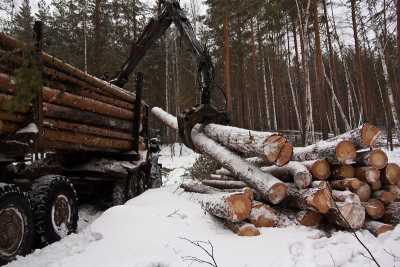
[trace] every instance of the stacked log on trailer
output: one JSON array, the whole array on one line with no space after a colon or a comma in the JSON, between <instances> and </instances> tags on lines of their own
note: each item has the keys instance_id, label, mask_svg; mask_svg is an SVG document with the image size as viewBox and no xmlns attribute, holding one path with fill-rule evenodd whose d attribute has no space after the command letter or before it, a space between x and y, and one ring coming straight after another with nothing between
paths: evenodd
<instances>
[{"instance_id":1,"label":"stacked log on trailer","mask_svg":"<svg viewBox=\"0 0 400 267\"><path fill-rule=\"evenodd\" d=\"M327 226L350 230L367 229L376 236L392 229L400 220L400 167L394 163L389 163L385 151L374 147L381 133L379 129L368 123L345 134L306 147L292 148L283 137L275 133L264 133L214 124L207 125L196 125L192 131L192 138L196 151L209 155L223 166L207 179L200 181L187 181L180 186L186 191L194 193L206 211L222 220L226 226L237 234L250 236L261 234L256 228L280 226L281 217L289 214L296 219L297 224L314 227ZM164 123L174 129L178 128L175 117L158 108L153 108L152 113ZM220 212L227 210L231 211L240 210L240 214L231 213L228 217ZM225 201L232 197L237 200L234 205Z\"/></svg>"},{"instance_id":2,"label":"stacked log on trailer","mask_svg":"<svg viewBox=\"0 0 400 267\"><path fill-rule=\"evenodd\" d=\"M39 55L41 66L42 87L35 94L40 95L41 103L37 107L32 101L16 109L10 109L9 105L17 100L19 94L23 94L15 76L25 61L25 55L31 52L32 48L25 44L3 33L0 33L0 57L8 59L0 61L0 135L5 136L16 136L19 129L23 128L30 123L35 123L38 128L38 138L39 150L44 151L50 150L73 151L97 151L117 153L131 151L133 147L133 127L135 98L134 94L88 74L42 51ZM146 105L142 103L142 108Z\"/></svg>"}]
</instances>

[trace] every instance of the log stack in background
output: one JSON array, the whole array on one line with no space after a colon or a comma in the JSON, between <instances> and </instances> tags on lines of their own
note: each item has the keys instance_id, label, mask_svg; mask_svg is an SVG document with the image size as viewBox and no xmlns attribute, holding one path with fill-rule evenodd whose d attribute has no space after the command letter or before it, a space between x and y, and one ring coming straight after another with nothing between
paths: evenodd
<instances>
[{"instance_id":1,"label":"log stack in background","mask_svg":"<svg viewBox=\"0 0 400 267\"><path fill-rule=\"evenodd\" d=\"M277 154L271 149L260 149L262 142L256 140L266 140L264 136L276 136L269 133L254 133L248 130L212 124L203 126L196 126L192 132L192 137L198 151L210 155L223 166L207 179L202 181L187 181L181 186L185 191L201 194L201 204L208 212L224 221L226 226L237 234L251 236L261 234L256 228L280 226L281 217L291 213L299 225L308 226L330 226L350 230L367 229L375 236L393 229L400 219L400 167L394 163L388 163L388 158L384 151L375 147L376 142L380 135L380 130L372 125L366 124L345 134L302 148L294 148L292 160L284 164L269 157L268 153ZM238 216L221 216L221 211L229 208L224 204L214 205L217 194L222 194L221 202L228 195L234 194L247 195L243 192L249 192L246 204L240 205L245 208L247 216L241 216L242 220L237 220ZM268 182L272 180L286 186L286 196L275 203L269 198L264 198L263 186L253 182L256 177L262 181ZM177 129L176 118L158 108L153 108L152 113L170 127ZM267 176L258 175L258 171L269 175ZM211 149L206 145L209 141L212 145ZM256 158L246 158L246 156L256 156ZM247 170L248 177L243 177ZM247 201L252 201L251 207Z\"/></svg>"},{"instance_id":2,"label":"log stack in background","mask_svg":"<svg viewBox=\"0 0 400 267\"><path fill-rule=\"evenodd\" d=\"M117 152L133 150L133 123L135 98L134 94L88 74L60 60L42 52L43 88L41 89L43 98L42 109L43 118L42 125L38 125L41 129L41 145L43 149L91 151ZM15 99L19 89L16 85L14 76L16 71L23 64L23 52L28 46L5 34L0 32L0 55L5 56L8 60L0 62L0 134L13 135L17 131L33 121L32 104L26 108L9 111L7 106Z\"/></svg>"}]
</instances>

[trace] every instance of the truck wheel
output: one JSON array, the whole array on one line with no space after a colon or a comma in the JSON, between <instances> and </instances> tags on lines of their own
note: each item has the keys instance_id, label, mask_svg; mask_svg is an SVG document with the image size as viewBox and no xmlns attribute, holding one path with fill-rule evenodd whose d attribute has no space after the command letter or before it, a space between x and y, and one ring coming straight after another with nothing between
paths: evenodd
<instances>
[{"instance_id":1,"label":"truck wheel","mask_svg":"<svg viewBox=\"0 0 400 267\"><path fill-rule=\"evenodd\" d=\"M18 255L25 255L31 251L33 236L33 217L29 199L26 194L22 193L17 186L0 183L0 265L4 264L14 259Z\"/></svg>"},{"instance_id":2,"label":"truck wheel","mask_svg":"<svg viewBox=\"0 0 400 267\"><path fill-rule=\"evenodd\" d=\"M36 180L32 186L31 196L33 207L35 220L36 232L38 239L40 245L44 246L59 240L67 235L76 231L78 219L78 201L77 194L72 184L69 179L63 176L55 175L47 175Z\"/></svg>"}]
</instances>

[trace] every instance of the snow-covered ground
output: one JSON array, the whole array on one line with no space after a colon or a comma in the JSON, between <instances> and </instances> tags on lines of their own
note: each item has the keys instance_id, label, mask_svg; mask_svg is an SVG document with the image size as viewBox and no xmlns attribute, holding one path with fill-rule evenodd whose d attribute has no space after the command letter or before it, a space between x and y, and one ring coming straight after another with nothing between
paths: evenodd
<instances>
[{"instance_id":1,"label":"snow-covered ground","mask_svg":"<svg viewBox=\"0 0 400 267\"><path fill-rule=\"evenodd\" d=\"M292 225L285 228L270 228L261 229L261 236L248 238L236 236L210 215L206 214L194 200L193 195L185 193L178 189L179 183L197 156L184 148L182 157L169 155L168 148L163 148L161 161L166 169L172 171L165 177L166 187L148 191L124 205L111 208L105 212L92 223L88 223L99 214L95 211L88 209L81 212L87 220L85 229L85 223L80 222L80 232L67 237L59 242L37 251L24 258L20 258L8 266L25 266L29 267L56 266L94 266L143 267L208 266L198 261L192 261L194 256L197 260L212 261L205 251L188 241L209 241L213 248L214 258L219 267L282 266L375 266L363 248L349 232L336 232L329 238L321 231L300 226ZM382 266L400 266L400 225L395 230L376 238L366 231L361 231L357 233L362 241L367 245ZM390 155L400 157L400 150ZM209 244L203 243L210 253L211 251Z\"/></svg>"}]
</instances>

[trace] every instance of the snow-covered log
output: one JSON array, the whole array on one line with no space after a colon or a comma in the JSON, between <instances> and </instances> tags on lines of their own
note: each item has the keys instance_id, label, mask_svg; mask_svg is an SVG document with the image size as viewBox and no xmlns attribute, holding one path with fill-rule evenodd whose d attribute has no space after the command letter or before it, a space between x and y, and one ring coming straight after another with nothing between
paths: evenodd
<instances>
[{"instance_id":1,"label":"snow-covered log","mask_svg":"<svg viewBox=\"0 0 400 267\"><path fill-rule=\"evenodd\" d=\"M306 147L295 147L293 153L293 161L306 161L324 159L328 160L332 164L338 163L343 164L352 164L356 158L357 154L356 149L351 141L343 140L334 140L328 139Z\"/></svg>"},{"instance_id":2,"label":"snow-covered log","mask_svg":"<svg viewBox=\"0 0 400 267\"><path fill-rule=\"evenodd\" d=\"M330 139L329 140L333 141L337 141L348 140L352 142L356 148L358 150L364 148L373 147L375 146L377 141L381 134L381 130L373 125L366 123L359 127L350 131L337 136Z\"/></svg>"},{"instance_id":3,"label":"snow-covered log","mask_svg":"<svg viewBox=\"0 0 400 267\"><path fill-rule=\"evenodd\" d=\"M357 156L356 161L360 164L377 168L379 170L383 169L387 166L388 162L388 158L386 154L383 150L379 149L374 149L376 150L368 151L361 151L357 152Z\"/></svg>"},{"instance_id":4,"label":"snow-covered log","mask_svg":"<svg viewBox=\"0 0 400 267\"><path fill-rule=\"evenodd\" d=\"M350 228L354 230L359 229L364 225L366 214L365 209L360 203L354 202L336 202L336 209L330 214L335 223L340 226L346 229Z\"/></svg>"},{"instance_id":5,"label":"snow-covered log","mask_svg":"<svg viewBox=\"0 0 400 267\"><path fill-rule=\"evenodd\" d=\"M368 220L365 223L365 228L369 231L375 236L377 237L382 234L387 232L390 231L394 230L394 226L392 225L383 223L378 221Z\"/></svg>"},{"instance_id":6,"label":"snow-covered log","mask_svg":"<svg viewBox=\"0 0 400 267\"><path fill-rule=\"evenodd\" d=\"M386 207L385 216L384 214L383 220L386 224L387 223L395 225L400 224L400 202L394 202L392 203Z\"/></svg>"},{"instance_id":7,"label":"snow-covered log","mask_svg":"<svg viewBox=\"0 0 400 267\"><path fill-rule=\"evenodd\" d=\"M262 132L252 131L235 127L219 125L217 124L207 124L202 127L202 132L209 137L219 143L231 149L231 150L243 153L248 156L256 156L260 157L266 161L273 163L279 166L283 166L291 159L293 148L284 137L277 133Z\"/></svg>"},{"instance_id":8,"label":"snow-covered log","mask_svg":"<svg viewBox=\"0 0 400 267\"><path fill-rule=\"evenodd\" d=\"M319 160L305 161L301 163L305 166L311 171L312 176L320 180L324 180L328 179L331 174L331 166L327 160L321 159Z\"/></svg>"},{"instance_id":9,"label":"snow-covered log","mask_svg":"<svg viewBox=\"0 0 400 267\"><path fill-rule=\"evenodd\" d=\"M233 223L235 222L226 221L224 225L229 229L236 234L240 236L248 236L248 237L252 236L256 236L260 235L260 231L252 224L244 222L239 222Z\"/></svg>"},{"instance_id":10,"label":"snow-covered log","mask_svg":"<svg viewBox=\"0 0 400 267\"><path fill-rule=\"evenodd\" d=\"M210 175L210 180L228 181L236 181L237 179L238 178L229 175L213 174ZM230 174L229 170L228 173Z\"/></svg>"},{"instance_id":11,"label":"snow-covered log","mask_svg":"<svg viewBox=\"0 0 400 267\"><path fill-rule=\"evenodd\" d=\"M389 163L386 167L384 172L383 175L384 181L386 184L395 185L400 184L400 166L394 163Z\"/></svg>"},{"instance_id":12,"label":"snow-covered log","mask_svg":"<svg viewBox=\"0 0 400 267\"><path fill-rule=\"evenodd\" d=\"M209 186L220 189L242 189L248 186L247 185L247 184L241 181L221 180L207 180L209 179L201 181L203 184Z\"/></svg>"},{"instance_id":13,"label":"snow-covered log","mask_svg":"<svg viewBox=\"0 0 400 267\"><path fill-rule=\"evenodd\" d=\"M356 194L350 191L346 190L347 191L332 190L332 194L334 201L339 202L350 202L361 203L360 197Z\"/></svg>"},{"instance_id":14,"label":"snow-covered log","mask_svg":"<svg viewBox=\"0 0 400 267\"><path fill-rule=\"evenodd\" d=\"M278 219L277 215L274 209L267 205L261 202L255 201L253 201L252 206L252 210L249 219L250 222L257 227L273 227L277 225Z\"/></svg>"},{"instance_id":15,"label":"snow-covered log","mask_svg":"<svg viewBox=\"0 0 400 267\"><path fill-rule=\"evenodd\" d=\"M381 201L386 205L387 205L395 201L396 197L392 192L383 190L381 190L373 193L373 197Z\"/></svg>"},{"instance_id":16,"label":"snow-covered log","mask_svg":"<svg viewBox=\"0 0 400 267\"><path fill-rule=\"evenodd\" d=\"M301 189L308 188L310 185L312 181L312 177L308 169L303 164L298 162L290 161L290 162L286 164L287 165L281 167L277 166L262 167L261 170L281 179L282 180L289 177L292 177L292 180L297 187L297 188Z\"/></svg>"},{"instance_id":17,"label":"snow-covered log","mask_svg":"<svg viewBox=\"0 0 400 267\"><path fill-rule=\"evenodd\" d=\"M223 191L216 188L215 188L202 184L199 182L183 182L180 187L183 189L187 192L204 194L208 194L219 193Z\"/></svg>"},{"instance_id":18,"label":"snow-covered log","mask_svg":"<svg viewBox=\"0 0 400 267\"><path fill-rule=\"evenodd\" d=\"M197 150L212 157L235 176L252 188L255 189L261 193L264 199L274 204L280 203L287 195L287 186L274 176L263 172L258 168L243 159L233 152L219 144L201 132L202 128L201 125L196 125L193 129L191 134L192 140ZM153 108L152 113L159 119L167 125L175 129L178 129L177 118L159 108Z\"/></svg>"},{"instance_id":19,"label":"snow-covered log","mask_svg":"<svg viewBox=\"0 0 400 267\"><path fill-rule=\"evenodd\" d=\"M307 209L316 211L324 214L328 213L330 209L334 207L332 196L327 183L323 182L316 188L312 188L301 190L297 189L294 185L289 184L288 189L288 197L286 202L289 207L297 208L301 210L305 210Z\"/></svg>"},{"instance_id":20,"label":"snow-covered log","mask_svg":"<svg viewBox=\"0 0 400 267\"><path fill-rule=\"evenodd\" d=\"M247 194L238 192L239 193L216 193L203 195L199 200L200 204L206 211L215 216L232 222L238 222L242 221L246 219L250 216L251 208L251 200Z\"/></svg>"},{"instance_id":21,"label":"snow-covered log","mask_svg":"<svg viewBox=\"0 0 400 267\"><path fill-rule=\"evenodd\" d=\"M367 215L372 219L376 220L377 219L381 219L384 215L385 211L385 207L383 203L379 200L375 199L371 199L367 202L363 202L362 204L366 210Z\"/></svg>"},{"instance_id":22,"label":"snow-covered log","mask_svg":"<svg viewBox=\"0 0 400 267\"><path fill-rule=\"evenodd\" d=\"M319 213L314 211L308 210L305 210L298 212L296 216L296 221L300 224L304 226L311 227L316 227L320 225L322 219L322 215Z\"/></svg>"},{"instance_id":23,"label":"snow-covered log","mask_svg":"<svg viewBox=\"0 0 400 267\"><path fill-rule=\"evenodd\" d=\"M370 185L372 190L375 191L379 190L382 186L381 177L380 179L381 174L379 170L373 167L358 167L360 168L356 168L355 175L358 178L362 181L366 182Z\"/></svg>"}]
</instances>

